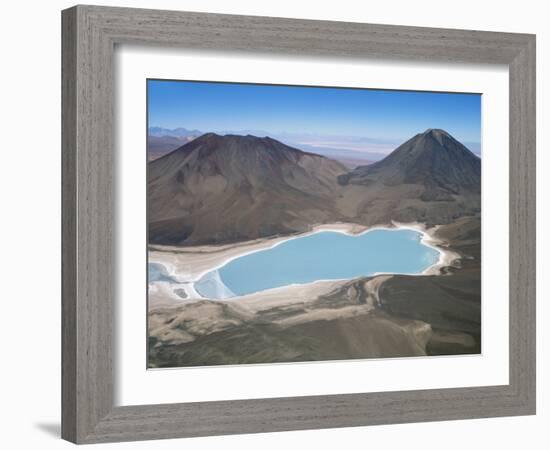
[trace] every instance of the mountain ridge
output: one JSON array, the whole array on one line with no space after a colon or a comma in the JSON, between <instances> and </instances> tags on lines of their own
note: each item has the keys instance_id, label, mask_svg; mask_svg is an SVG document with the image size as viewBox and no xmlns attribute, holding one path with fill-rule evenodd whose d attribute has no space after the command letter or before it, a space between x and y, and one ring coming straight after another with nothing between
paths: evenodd
<instances>
[{"instance_id":1,"label":"mountain ridge","mask_svg":"<svg viewBox=\"0 0 550 450\"><path fill-rule=\"evenodd\" d=\"M342 164L319 155L303 152L267 137L229 135L221 136L214 133L207 133L164 156L148 164L148 199L150 242L175 244L235 241L306 230L311 220L324 221L338 214L333 193L337 186L337 176L347 171Z\"/></svg>"},{"instance_id":2,"label":"mountain ridge","mask_svg":"<svg viewBox=\"0 0 550 450\"><path fill-rule=\"evenodd\" d=\"M392 186L402 184L417 184L426 187L421 197L427 200L447 200L452 201L454 195L474 193L479 195L481 187L481 159L445 131L440 129L430 129L416 135L401 145L385 158L368 166L360 166L346 174L339 176L338 182L343 185L350 184L356 184L369 186L375 183L381 183L386 186Z\"/></svg>"},{"instance_id":3,"label":"mountain ridge","mask_svg":"<svg viewBox=\"0 0 550 450\"><path fill-rule=\"evenodd\" d=\"M481 160L444 130L429 129L412 137L383 159L371 165L358 167L351 171L339 162L317 154L303 151L284 144L268 136L205 134L148 164L149 241L154 244L183 245L218 244L307 231L315 224L348 221L368 226L388 223L392 221L437 224L448 223L461 216L478 214L480 209L480 190Z\"/></svg>"},{"instance_id":4,"label":"mountain ridge","mask_svg":"<svg viewBox=\"0 0 550 450\"><path fill-rule=\"evenodd\" d=\"M197 129L191 130L183 127L179 127L171 129L157 126L150 126L148 129L148 136L154 136L159 137L168 136L183 137L194 136L198 136L204 133Z\"/></svg>"},{"instance_id":5,"label":"mountain ridge","mask_svg":"<svg viewBox=\"0 0 550 450\"><path fill-rule=\"evenodd\" d=\"M245 135L231 134L220 134L213 132L209 132L203 134L194 140L196 144L201 143L205 140L212 140L214 139L219 141L236 140L243 141L247 140L259 142L281 144L279 145L285 146L288 151L296 152L310 156L328 159L331 159L319 154L298 149L294 147L284 144L281 142L268 136L257 136L249 134ZM175 149L159 158L160 159L170 156L170 154L183 150L185 151L189 149L188 142Z\"/></svg>"}]
</instances>

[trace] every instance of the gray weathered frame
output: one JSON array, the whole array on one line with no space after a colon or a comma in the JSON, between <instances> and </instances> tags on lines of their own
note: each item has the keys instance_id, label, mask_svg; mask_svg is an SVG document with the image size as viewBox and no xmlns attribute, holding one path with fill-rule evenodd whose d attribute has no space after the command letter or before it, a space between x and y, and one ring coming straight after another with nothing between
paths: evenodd
<instances>
[{"instance_id":1,"label":"gray weathered frame","mask_svg":"<svg viewBox=\"0 0 550 450\"><path fill-rule=\"evenodd\" d=\"M78 443L86 443L260 432L534 414L535 408L535 35L334 22L89 6L76 6L62 12L62 148L63 197L62 298L62 438ZM510 377L508 385L480 387L230 401L114 407L112 356L114 290L113 233L114 202L113 85L113 55L115 43L147 44L175 47L335 57L404 59L422 61L508 64L510 87Z\"/></svg>"}]
</instances>

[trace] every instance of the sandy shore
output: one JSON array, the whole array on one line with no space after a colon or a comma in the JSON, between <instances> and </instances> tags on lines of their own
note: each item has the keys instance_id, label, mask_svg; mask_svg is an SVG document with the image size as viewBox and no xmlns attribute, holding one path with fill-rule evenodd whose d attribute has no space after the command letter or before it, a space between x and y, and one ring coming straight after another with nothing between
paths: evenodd
<instances>
[{"instance_id":1,"label":"sandy shore","mask_svg":"<svg viewBox=\"0 0 550 450\"><path fill-rule=\"evenodd\" d=\"M149 292L148 326L150 343L149 365L155 368L168 367L262 363L458 354L478 354L481 350L480 332L481 328L481 276L479 268L479 250L480 228L479 219L472 218L428 229L417 223L396 223L370 228L341 223L313 227L309 232L332 230L356 235L376 228L413 229L421 233L422 242L437 249L439 257L435 264L419 276L401 276L394 274L375 275L349 280L317 281L309 284L285 286L225 300L211 300L191 296L194 282L202 273L225 263L228 259L277 245L289 238L265 239L225 246L181 247L150 247L152 260L166 267L178 282L168 281L152 283ZM460 252L460 264L452 264L458 256L455 252ZM440 270L450 264L457 269ZM432 273L443 274L437 277L425 276Z\"/></svg>"},{"instance_id":2,"label":"sandy shore","mask_svg":"<svg viewBox=\"0 0 550 450\"><path fill-rule=\"evenodd\" d=\"M290 236L261 239L241 243L216 246L177 247L153 245L149 247L149 262L163 265L171 277L178 281L177 285L164 282L151 283L149 294L149 309L169 306L202 299L194 288L194 283L206 273L220 267L241 256L274 247L284 242L323 231L333 231L353 235L358 235L378 229L412 229L422 234L421 243L439 251L438 262L426 269L421 275L430 275L440 273L441 268L448 266L458 258L457 254L445 248L445 243L433 235L437 228L427 229L420 223L394 223L390 225L369 227L348 223L326 224L315 226L308 232ZM291 285L243 296L230 300L253 310L260 310L315 298L329 292L350 280L328 280L299 285ZM178 289L179 295L174 292Z\"/></svg>"}]
</instances>

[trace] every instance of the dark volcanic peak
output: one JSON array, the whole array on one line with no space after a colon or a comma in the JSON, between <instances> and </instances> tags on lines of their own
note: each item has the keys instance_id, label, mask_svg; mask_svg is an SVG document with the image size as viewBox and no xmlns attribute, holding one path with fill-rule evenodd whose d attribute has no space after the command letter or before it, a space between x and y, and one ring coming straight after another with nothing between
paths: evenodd
<instances>
[{"instance_id":1,"label":"dark volcanic peak","mask_svg":"<svg viewBox=\"0 0 550 450\"><path fill-rule=\"evenodd\" d=\"M424 200L452 200L453 195L469 192L479 194L481 178L481 160L462 144L445 131L440 129L429 129L422 133L418 134L400 146L383 160L368 166L362 166L338 178L341 184L355 184L364 185L381 184L387 186L393 186L403 184L425 185L425 190L422 195Z\"/></svg>"},{"instance_id":2,"label":"dark volcanic peak","mask_svg":"<svg viewBox=\"0 0 550 450\"><path fill-rule=\"evenodd\" d=\"M204 140L214 140L218 143L227 143L231 142L238 143L254 143L259 144L271 141L274 142L279 142L267 136L262 137L249 134L244 135L238 134L219 134L214 132L210 132L203 135L198 139L204 138Z\"/></svg>"},{"instance_id":3,"label":"dark volcanic peak","mask_svg":"<svg viewBox=\"0 0 550 450\"><path fill-rule=\"evenodd\" d=\"M428 129L424 132L419 135L436 140L439 144L445 146L451 143L456 143L465 148L467 148L448 133L442 129Z\"/></svg>"},{"instance_id":4,"label":"dark volcanic peak","mask_svg":"<svg viewBox=\"0 0 550 450\"><path fill-rule=\"evenodd\" d=\"M198 150L200 158L207 157L214 152L222 152L237 158L243 158L248 160L254 155L259 156L264 153L270 154L275 158L279 160L287 158L294 160L298 160L306 155L310 157L328 159L318 154L306 152L284 144L268 136L263 137L259 137L251 135L238 135L234 134L220 135L213 132L209 132L180 147L164 157L173 160L181 158L181 154L187 154ZM340 165L338 162L332 161L336 164Z\"/></svg>"},{"instance_id":5,"label":"dark volcanic peak","mask_svg":"<svg viewBox=\"0 0 550 450\"><path fill-rule=\"evenodd\" d=\"M421 133L426 135L429 134L435 137L436 138L440 139L443 137L451 137L451 135L444 130L435 128L429 128L431 129L427 129L424 133Z\"/></svg>"},{"instance_id":6,"label":"dark volcanic peak","mask_svg":"<svg viewBox=\"0 0 550 450\"><path fill-rule=\"evenodd\" d=\"M207 133L163 157L150 162L148 166L148 196L150 219L150 242L176 244L228 242L307 230L310 224L324 221L337 215L334 194L338 188L337 177L347 171L342 164L319 155L303 152L268 137L263 137Z\"/></svg>"}]
</instances>

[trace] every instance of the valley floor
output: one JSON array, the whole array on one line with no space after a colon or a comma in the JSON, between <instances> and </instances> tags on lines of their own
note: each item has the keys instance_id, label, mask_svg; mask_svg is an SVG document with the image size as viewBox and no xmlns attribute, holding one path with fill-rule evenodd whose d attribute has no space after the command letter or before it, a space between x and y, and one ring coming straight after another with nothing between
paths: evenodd
<instances>
[{"instance_id":1,"label":"valley floor","mask_svg":"<svg viewBox=\"0 0 550 450\"><path fill-rule=\"evenodd\" d=\"M454 223L424 231L419 224L397 226L415 227L424 233L424 242L436 246L441 252L440 262L422 276L382 275L351 280L327 281L282 287L223 301L203 299L193 290L193 283L205 273L233 258L249 252L270 247L289 236L221 246L181 247L149 246L149 261L162 264L179 283L154 282L149 291L149 367L165 367L298 361L479 353L481 345L480 320L481 316L480 269L480 222L478 218L463 218ZM334 224L316 227L310 231L337 230L354 234L364 232L368 228L353 224Z\"/></svg>"}]
</instances>

